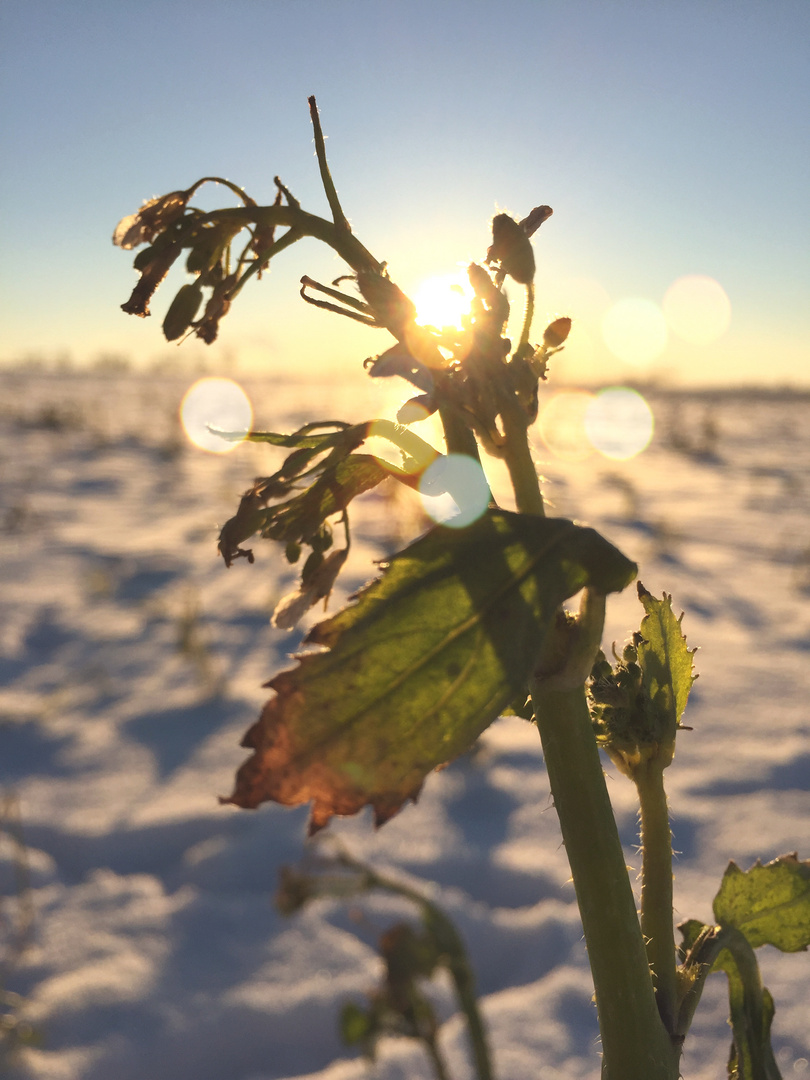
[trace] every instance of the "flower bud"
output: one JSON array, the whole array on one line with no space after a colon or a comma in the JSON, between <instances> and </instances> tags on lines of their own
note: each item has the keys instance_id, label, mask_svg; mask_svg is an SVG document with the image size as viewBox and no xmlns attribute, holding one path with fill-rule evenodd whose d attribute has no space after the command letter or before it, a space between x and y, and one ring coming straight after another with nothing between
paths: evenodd
<instances>
[{"instance_id":1,"label":"flower bud","mask_svg":"<svg viewBox=\"0 0 810 1080\"><path fill-rule=\"evenodd\" d=\"M543 338L544 346L548 348L559 348L567 339L571 329L572 321L570 317L562 317L555 320L547 326Z\"/></svg>"},{"instance_id":2,"label":"flower bud","mask_svg":"<svg viewBox=\"0 0 810 1080\"><path fill-rule=\"evenodd\" d=\"M487 253L487 262L500 262L502 272L509 275L516 281L522 284L530 284L533 280L535 272L535 263L533 251L528 237L519 224L507 214L497 214L492 222L493 242Z\"/></svg>"}]
</instances>

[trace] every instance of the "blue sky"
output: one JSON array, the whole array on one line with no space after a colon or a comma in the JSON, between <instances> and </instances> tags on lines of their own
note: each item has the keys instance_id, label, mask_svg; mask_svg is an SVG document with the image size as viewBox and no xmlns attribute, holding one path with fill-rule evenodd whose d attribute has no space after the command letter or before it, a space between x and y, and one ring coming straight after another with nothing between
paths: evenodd
<instances>
[{"instance_id":1,"label":"blue sky","mask_svg":"<svg viewBox=\"0 0 810 1080\"><path fill-rule=\"evenodd\" d=\"M490 218L501 209L522 216L538 202L553 205L555 214L536 235L540 313L574 314L579 330L559 368L568 380L620 379L634 372L605 346L600 329L611 304L634 297L660 305L671 284L686 275L705 275L719 282L731 303L730 329L711 345L686 343L675 334L643 373L680 383L810 382L810 5L806 0L670 2L663 0L500 0L240 0L122 4L30 0L0 5L2 52L2 335L0 363L32 356L90 362L106 353L122 353L143 366L179 354L161 339L160 322L181 274L159 292L152 319L138 320L119 311L135 280L130 254L111 247L111 231L144 200L215 172L237 182L260 202L271 201L276 172L309 210L324 213L305 98L317 95L334 177L356 233L406 289L486 253ZM234 305L209 356L248 368L340 368L387 347L385 336L307 307L297 297L301 273L327 280L342 271L339 263L310 243L298 245ZM226 195L220 188L196 202L211 207Z\"/></svg>"}]
</instances>

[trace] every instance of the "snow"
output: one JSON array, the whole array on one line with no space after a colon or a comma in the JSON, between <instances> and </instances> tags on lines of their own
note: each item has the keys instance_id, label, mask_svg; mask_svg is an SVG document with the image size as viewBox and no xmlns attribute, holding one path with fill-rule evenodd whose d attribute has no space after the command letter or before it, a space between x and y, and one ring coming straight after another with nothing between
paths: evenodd
<instances>
[{"instance_id":1,"label":"snow","mask_svg":"<svg viewBox=\"0 0 810 1080\"><path fill-rule=\"evenodd\" d=\"M314 1080L360 1080L370 1067L340 1044L336 1021L343 1002L362 999L380 975L375 939L410 909L395 896L319 901L288 919L271 903L280 866L299 862L305 848L306 809L247 812L218 805L245 753L238 744L268 694L261 687L301 639L269 626L274 603L294 586L294 573L271 543L255 542L256 564L225 569L215 550L217 532L255 476L270 472L273 449L248 445L215 457L184 442L176 411L190 380L161 376L39 375L17 371L0 376L0 728L4 814L0 839L3 989L22 995L14 1015L34 1029L38 1043L21 1051L11 1074L19 1080ZM589 522L640 563L640 578L650 591L672 593L700 671L668 781L675 839L677 917L710 920L712 899L729 858L743 866L795 850L810 858L810 441L806 436L807 396L787 393L677 393L647 392L658 425L650 449L630 461L559 462L538 444L538 460L555 513ZM420 801L375 833L366 814L329 827L355 856L421 890L452 916L469 946L500 1078L560 1080L598 1076L598 1033L584 945L535 728L512 717L494 724L474 751L429 780ZM314 417L391 415L392 387L359 378L348 385L244 379L259 426L288 431ZM388 490L363 497L353 517L354 548L333 606L372 575L372 563L425 526L417 501ZM806 955L784 956L767 947L758 954L777 1007L773 1038L785 1077L807 1070L810 966ZM721 1076L728 1047L723 979L715 975L705 993L682 1063L687 1080ZM465 1030L448 985L440 981L433 994L443 1018L442 1042L457 1080L471 1076ZM372 1075L385 1080L429 1075L420 1048L393 1040L385 1045ZM605 765L628 864L636 865L636 808L632 786ZM632 589L609 603L606 646L638 626L641 609ZM17 954L12 939L28 904L34 921ZM18 810L26 860L13 823Z\"/></svg>"}]
</instances>

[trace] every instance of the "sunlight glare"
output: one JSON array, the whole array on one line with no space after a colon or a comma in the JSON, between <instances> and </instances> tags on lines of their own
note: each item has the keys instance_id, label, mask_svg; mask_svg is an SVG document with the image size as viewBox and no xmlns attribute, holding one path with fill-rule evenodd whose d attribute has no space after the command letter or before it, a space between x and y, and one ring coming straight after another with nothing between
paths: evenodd
<instances>
[{"instance_id":1,"label":"sunlight glare","mask_svg":"<svg viewBox=\"0 0 810 1080\"><path fill-rule=\"evenodd\" d=\"M455 528L463 528L478 519L486 510L490 496L489 486L480 464L471 457L461 454L449 454L436 459L423 473L419 486L420 499L427 514L437 522Z\"/></svg>"},{"instance_id":2,"label":"sunlight glare","mask_svg":"<svg viewBox=\"0 0 810 1080\"><path fill-rule=\"evenodd\" d=\"M661 309L652 301L641 298L626 298L619 301L608 310L602 321L602 332L607 347L620 359L636 367L644 367L659 356L667 344L667 324Z\"/></svg>"},{"instance_id":3,"label":"sunlight glare","mask_svg":"<svg viewBox=\"0 0 810 1080\"><path fill-rule=\"evenodd\" d=\"M627 460L642 452L650 444L654 426L653 414L646 400L637 391L627 388L611 388L600 391L588 404L584 418L584 426L589 440L595 449L604 456L616 460Z\"/></svg>"},{"instance_id":4,"label":"sunlight glare","mask_svg":"<svg viewBox=\"0 0 810 1080\"><path fill-rule=\"evenodd\" d=\"M447 327L461 328L463 318L468 314L474 293L465 274L459 272L428 278L418 288L413 298L417 311L416 321L421 325L434 327L440 329Z\"/></svg>"},{"instance_id":5,"label":"sunlight glare","mask_svg":"<svg viewBox=\"0 0 810 1080\"><path fill-rule=\"evenodd\" d=\"M243 437L250 431L252 423L252 408L250 400L244 390L232 380L220 377L204 377L194 383L186 393L180 407L180 419L186 435L195 446L213 453L225 453L234 449L242 441L225 439L211 431L211 427L231 433L242 433Z\"/></svg>"},{"instance_id":6,"label":"sunlight glare","mask_svg":"<svg viewBox=\"0 0 810 1080\"><path fill-rule=\"evenodd\" d=\"M367 446L375 455L407 473L413 474L424 471L437 457L437 452L430 443L422 439L400 424L386 419L379 419L371 422L368 431Z\"/></svg>"},{"instance_id":7,"label":"sunlight glare","mask_svg":"<svg viewBox=\"0 0 810 1080\"><path fill-rule=\"evenodd\" d=\"M700 275L689 275L678 279L669 288L663 299L663 312L670 329L681 338L693 345L708 345L719 339L727 331L731 317L731 304L723 287L711 277Z\"/></svg>"},{"instance_id":8,"label":"sunlight glare","mask_svg":"<svg viewBox=\"0 0 810 1080\"><path fill-rule=\"evenodd\" d=\"M562 460L574 462L584 460L590 456L593 450L586 431L585 422L587 411L594 399L594 394L584 391L561 391L553 396L544 406L539 418L539 429L541 437L547 448L554 456Z\"/></svg>"}]
</instances>

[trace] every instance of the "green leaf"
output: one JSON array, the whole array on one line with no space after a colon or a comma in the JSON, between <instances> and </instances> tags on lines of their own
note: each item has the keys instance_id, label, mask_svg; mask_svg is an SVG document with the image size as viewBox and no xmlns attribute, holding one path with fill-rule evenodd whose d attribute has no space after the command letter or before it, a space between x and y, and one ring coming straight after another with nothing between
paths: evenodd
<instances>
[{"instance_id":1,"label":"green leaf","mask_svg":"<svg viewBox=\"0 0 810 1080\"><path fill-rule=\"evenodd\" d=\"M596 532L567 521L491 511L464 530L437 527L394 558L382 577L360 592L355 602L313 629L307 640L325 650L300 656L298 666L274 677L269 684L276 692L243 742L255 752L240 768L231 802L249 808L271 799L290 806L312 801L311 832L323 827L334 814L347 815L371 805L379 825L398 811L406 800L416 798L427 773L467 750L504 707L524 691L541 642L559 605L587 584L604 593L621 590L635 576L636 566Z\"/></svg>"},{"instance_id":2,"label":"green leaf","mask_svg":"<svg viewBox=\"0 0 810 1080\"><path fill-rule=\"evenodd\" d=\"M319 450L324 450L335 445L345 438L350 426L341 423L339 430L322 433L314 433L308 430L312 425L291 434L286 434L267 431L251 431L247 437L248 441L265 442L273 445L291 448L305 448ZM366 424L354 426L365 430ZM241 438L246 438L242 433Z\"/></svg>"},{"instance_id":3,"label":"green leaf","mask_svg":"<svg viewBox=\"0 0 810 1080\"><path fill-rule=\"evenodd\" d=\"M674 741L676 729L684 712L691 687L696 677L693 673L694 649L687 648L686 639L681 628L682 615L676 618L672 610L672 598L665 593L659 601L639 583L638 594L646 613L641 623L640 632L643 639L637 646L638 662L642 670L642 683L661 721L663 728Z\"/></svg>"},{"instance_id":4,"label":"green leaf","mask_svg":"<svg viewBox=\"0 0 810 1080\"><path fill-rule=\"evenodd\" d=\"M339 1021L339 1028L341 1038L345 1046L353 1046L364 1043L375 1035L375 1026L374 1019L370 1012L363 1009L354 1002L347 1002L342 1008Z\"/></svg>"},{"instance_id":5,"label":"green leaf","mask_svg":"<svg viewBox=\"0 0 810 1080\"><path fill-rule=\"evenodd\" d=\"M246 555L253 561L251 554L241 549L240 545L258 532L265 538L281 541L292 551L290 544L311 543L327 518L344 510L355 497L378 484L391 474L385 463L370 455L350 454L324 471L309 487L288 499L268 507L262 506L267 498L278 492L273 489L289 490L291 481L261 480L243 496L236 514L224 524L220 532L218 548L228 567L239 555Z\"/></svg>"},{"instance_id":6,"label":"green leaf","mask_svg":"<svg viewBox=\"0 0 810 1080\"><path fill-rule=\"evenodd\" d=\"M782 856L765 865L758 861L745 873L733 861L729 864L714 903L714 917L723 927L733 927L739 929L753 948L768 944L786 952L804 951L810 944L810 860L798 861L796 854Z\"/></svg>"},{"instance_id":7,"label":"green leaf","mask_svg":"<svg viewBox=\"0 0 810 1080\"><path fill-rule=\"evenodd\" d=\"M702 993L706 977L713 972L725 972L728 979L729 1003L729 1021L733 1035L727 1075L735 1080L781 1080L770 1042L770 1031L775 1009L772 996L763 985L754 949L742 931L731 925L706 926L695 919L679 924L684 938L679 950L683 965L685 995L681 1003L678 1029L681 1036L685 1036Z\"/></svg>"},{"instance_id":8,"label":"green leaf","mask_svg":"<svg viewBox=\"0 0 810 1080\"><path fill-rule=\"evenodd\" d=\"M388 470L374 456L363 454L351 454L326 471L308 488L290 499L264 511L264 520L260 530L264 537L288 542L305 540L313 535L327 518L345 509L355 497L377 485L389 475Z\"/></svg>"},{"instance_id":9,"label":"green leaf","mask_svg":"<svg viewBox=\"0 0 810 1080\"><path fill-rule=\"evenodd\" d=\"M770 1030L774 1012L773 998L762 983L754 949L767 943L785 952L804 951L810 944L810 861L799 861L795 854L782 856L763 866L759 861L746 873L730 862L713 905L718 927L707 927L694 920L679 925L684 939L680 949L681 958L701 972L697 977L701 982L710 971L723 971L728 975L730 1015L733 1037L728 1076L744 1080L779 1080L780 1076L770 1044ZM698 954L689 959L690 948ZM705 947L701 949L699 942L703 938Z\"/></svg>"}]
</instances>

